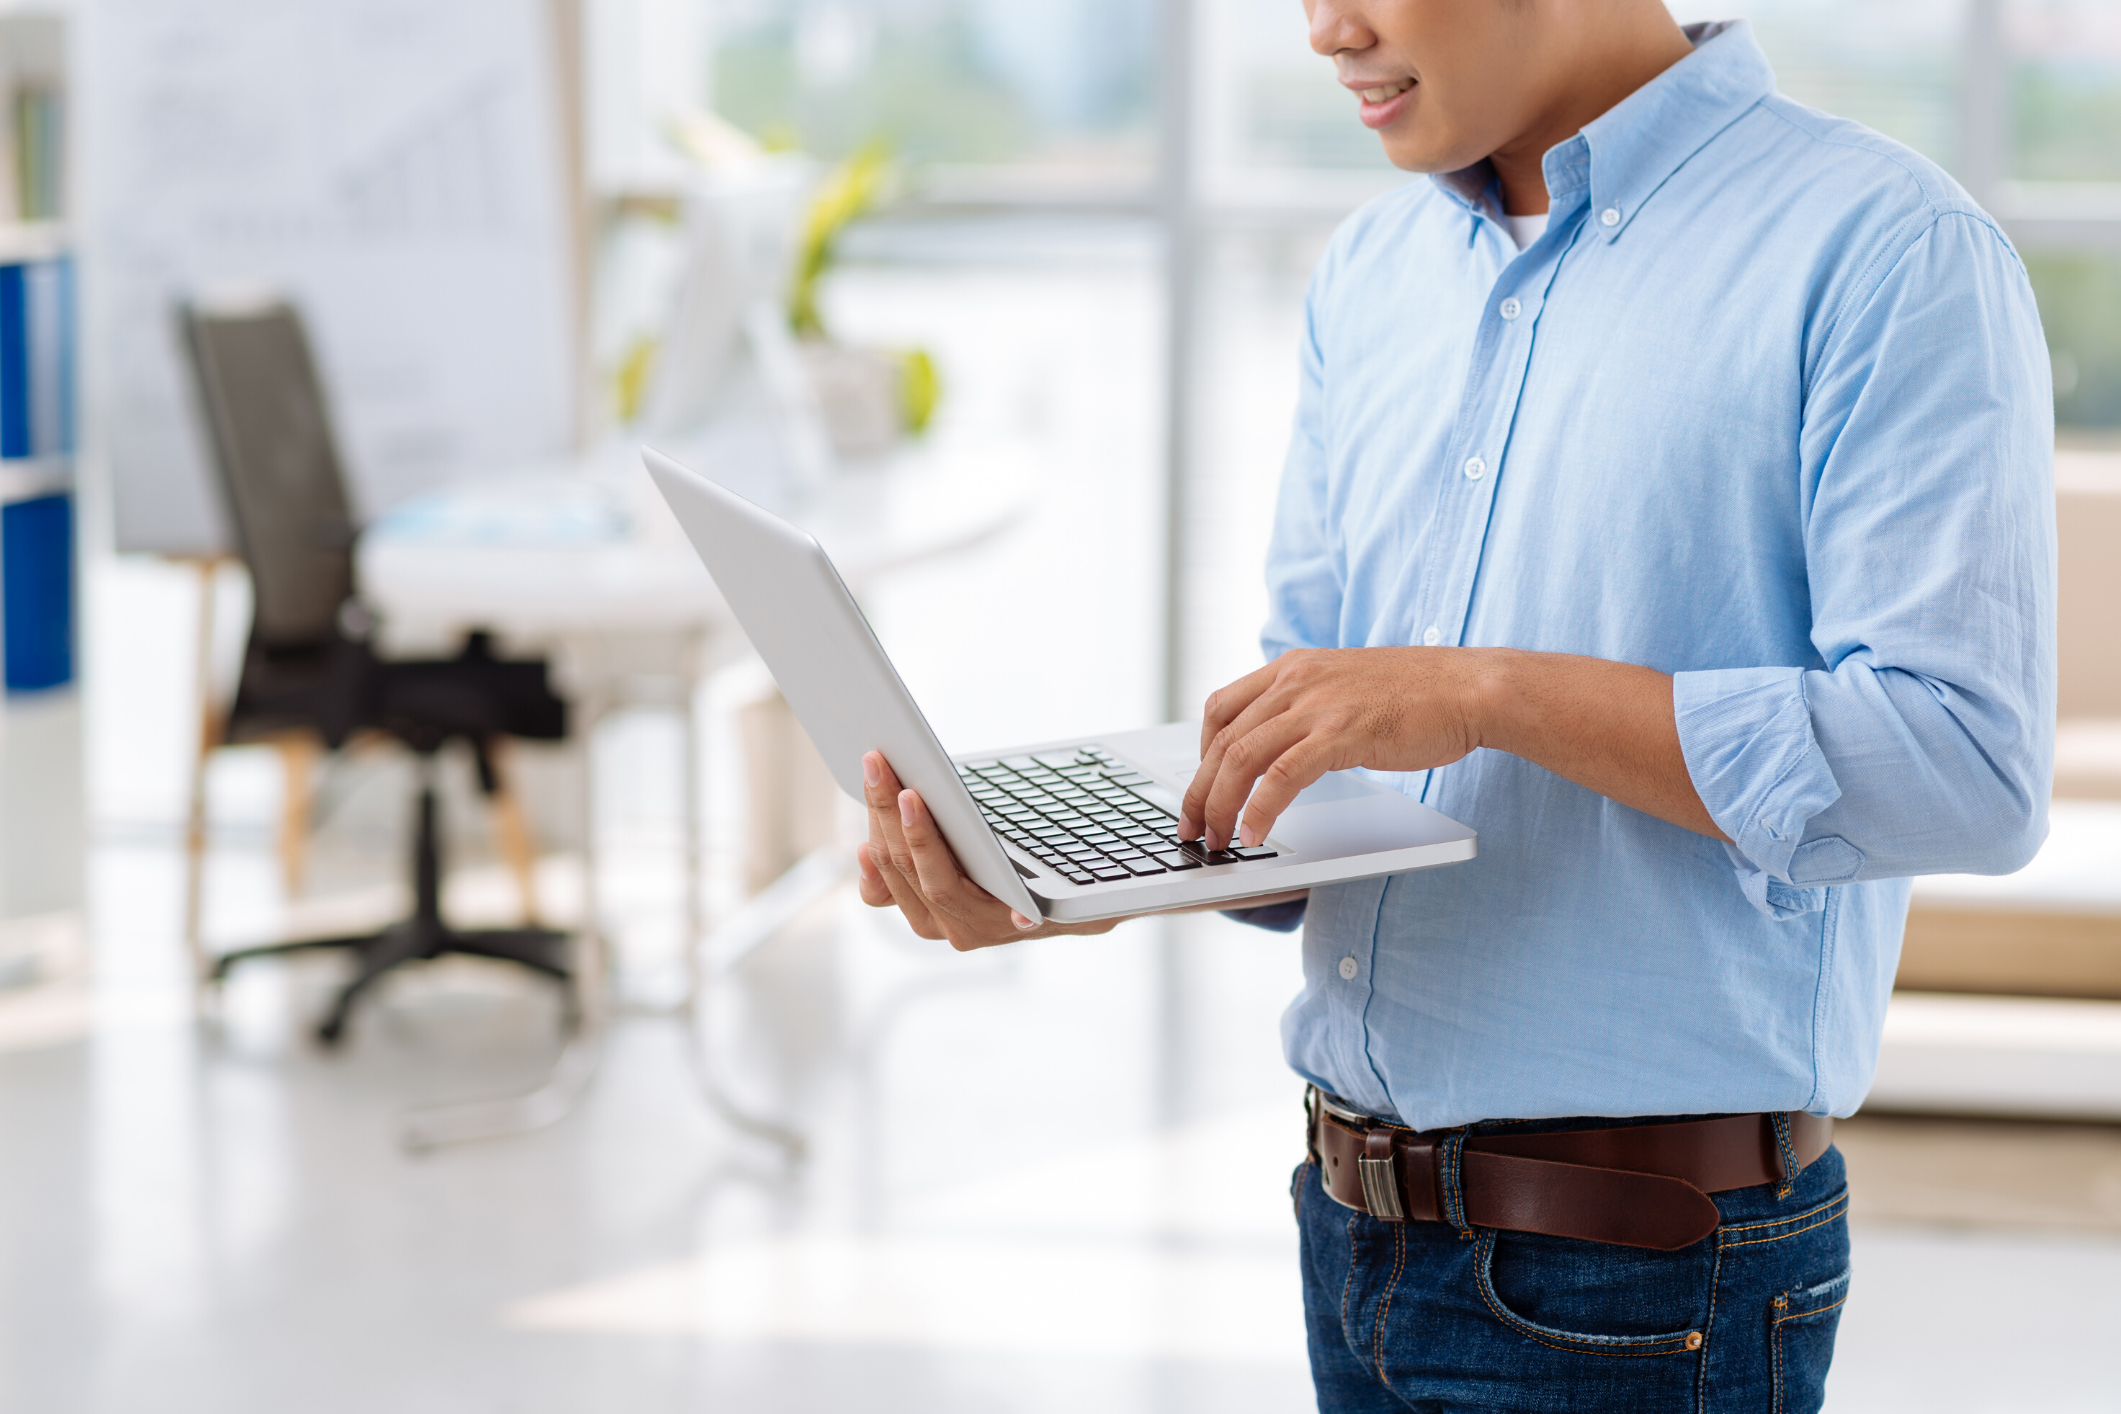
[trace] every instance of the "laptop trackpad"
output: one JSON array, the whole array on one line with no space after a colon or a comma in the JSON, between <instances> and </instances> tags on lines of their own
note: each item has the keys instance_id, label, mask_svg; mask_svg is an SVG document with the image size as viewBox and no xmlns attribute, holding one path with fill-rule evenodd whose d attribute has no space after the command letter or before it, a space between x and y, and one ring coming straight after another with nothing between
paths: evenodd
<instances>
[{"instance_id":1,"label":"laptop trackpad","mask_svg":"<svg viewBox=\"0 0 2121 1414\"><path fill-rule=\"evenodd\" d=\"M1308 790L1277 820L1270 837L1304 856L1337 857L1424 846L1462 835L1463 831L1453 822L1398 793L1365 783L1366 790L1320 804L1307 803Z\"/></svg>"},{"instance_id":2,"label":"laptop trackpad","mask_svg":"<svg viewBox=\"0 0 2121 1414\"><path fill-rule=\"evenodd\" d=\"M1382 788L1351 771L1329 773L1301 791L1291 804L1290 809L1357 798L1379 793Z\"/></svg>"}]
</instances>

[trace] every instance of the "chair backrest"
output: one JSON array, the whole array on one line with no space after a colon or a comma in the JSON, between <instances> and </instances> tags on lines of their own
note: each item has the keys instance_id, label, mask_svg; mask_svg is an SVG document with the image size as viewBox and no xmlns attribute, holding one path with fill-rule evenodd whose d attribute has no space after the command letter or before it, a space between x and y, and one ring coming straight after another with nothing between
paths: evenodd
<instances>
[{"instance_id":1,"label":"chair backrest","mask_svg":"<svg viewBox=\"0 0 2121 1414\"><path fill-rule=\"evenodd\" d=\"M274 300L225 304L189 304L180 309L180 320L221 492L237 544L254 584L253 640L269 648L296 648L334 639L338 614L354 590L353 548L356 535L326 399L300 316L290 304Z\"/></svg>"}]
</instances>

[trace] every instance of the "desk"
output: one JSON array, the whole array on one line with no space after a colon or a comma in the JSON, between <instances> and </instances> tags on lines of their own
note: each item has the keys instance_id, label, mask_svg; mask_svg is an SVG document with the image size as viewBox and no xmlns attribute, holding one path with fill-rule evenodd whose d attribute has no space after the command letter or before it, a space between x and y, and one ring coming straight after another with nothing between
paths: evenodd
<instances>
[{"instance_id":1,"label":"desk","mask_svg":"<svg viewBox=\"0 0 2121 1414\"><path fill-rule=\"evenodd\" d=\"M697 1042L702 995L711 971L703 959L697 691L708 674L748 652L741 630L628 446L612 446L572 468L547 468L434 494L386 515L362 539L357 567L363 596L382 617L381 646L389 654L450 652L472 628L492 631L508 652L548 655L584 749L599 720L615 708L652 705L679 711L686 723L686 916L689 987L682 1007L702 1088L709 1102L739 1126L795 1146L795 1138L738 1110L720 1090ZM816 535L856 593L892 571L975 545L1015 522L1029 502L1031 459L1021 446L958 446L912 449L884 465L847 470L802 500L728 477L732 485ZM598 926L594 834L585 813L594 789L584 791L585 903L578 957L584 1015L550 1080L529 1095L414 1114L405 1128L406 1142L417 1147L537 1127L565 1114L594 1072L602 1041L604 943ZM846 861L813 856L720 928L724 967L845 873ZM671 454L719 479L726 475L712 448L692 458L678 446Z\"/></svg>"}]
</instances>

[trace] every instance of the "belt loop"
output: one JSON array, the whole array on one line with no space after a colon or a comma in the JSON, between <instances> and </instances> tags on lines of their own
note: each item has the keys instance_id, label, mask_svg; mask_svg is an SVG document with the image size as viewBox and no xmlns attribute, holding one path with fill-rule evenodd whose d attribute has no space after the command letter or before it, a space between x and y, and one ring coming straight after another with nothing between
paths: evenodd
<instances>
[{"instance_id":1,"label":"belt loop","mask_svg":"<svg viewBox=\"0 0 2121 1414\"><path fill-rule=\"evenodd\" d=\"M1778 1200L1786 1199L1793 1193L1795 1180L1800 1168L1795 1155L1792 1134L1792 1121L1790 1112L1775 1112L1769 1116L1773 1130L1781 1173L1781 1183L1775 1195Z\"/></svg>"},{"instance_id":2,"label":"belt loop","mask_svg":"<svg viewBox=\"0 0 2121 1414\"><path fill-rule=\"evenodd\" d=\"M1322 1163L1317 1146L1318 1124L1318 1086L1307 1084L1304 1091L1303 1104L1305 1116L1305 1146L1308 1160L1315 1166Z\"/></svg>"},{"instance_id":3,"label":"belt loop","mask_svg":"<svg viewBox=\"0 0 2121 1414\"><path fill-rule=\"evenodd\" d=\"M1462 1154L1467 1132L1460 1130L1443 1137L1436 1146L1437 1184L1438 1205L1442 1219L1459 1233L1461 1240L1470 1240L1474 1234L1465 1221L1462 1176Z\"/></svg>"}]
</instances>

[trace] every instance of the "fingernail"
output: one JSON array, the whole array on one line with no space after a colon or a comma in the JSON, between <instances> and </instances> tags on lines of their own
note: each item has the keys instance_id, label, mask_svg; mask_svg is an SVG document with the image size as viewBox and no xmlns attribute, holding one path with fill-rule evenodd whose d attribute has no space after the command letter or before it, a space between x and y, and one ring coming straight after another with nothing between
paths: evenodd
<instances>
[{"instance_id":1,"label":"fingernail","mask_svg":"<svg viewBox=\"0 0 2121 1414\"><path fill-rule=\"evenodd\" d=\"M1246 824L1240 831L1239 838L1241 844L1245 847L1256 847L1259 842L1256 829Z\"/></svg>"},{"instance_id":2,"label":"fingernail","mask_svg":"<svg viewBox=\"0 0 2121 1414\"><path fill-rule=\"evenodd\" d=\"M898 798L898 802L903 825L912 825L915 821L915 796L911 790L901 792Z\"/></svg>"},{"instance_id":3,"label":"fingernail","mask_svg":"<svg viewBox=\"0 0 2121 1414\"><path fill-rule=\"evenodd\" d=\"M865 783L869 786L873 787L879 784L881 779L881 772L878 760L874 753L863 755L863 772Z\"/></svg>"},{"instance_id":4,"label":"fingernail","mask_svg":"<svg viewBox=\"0 0 2121 1414\"><path fill-rule=\"evenodd\" d=\"M1011 917L1014 924L1021 930L1031 930L1038 926L1037 922L1024 916L1020 913L1012 910Z\"/></svg>"}]
</instances>

